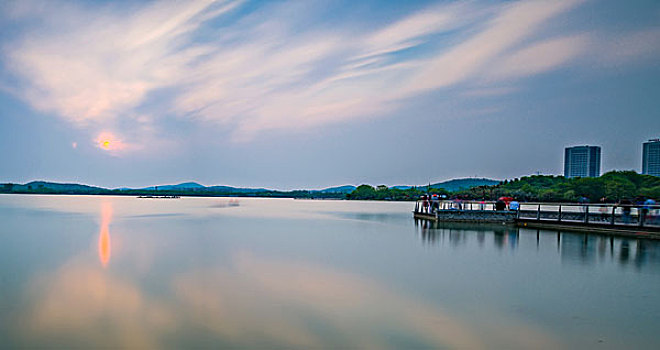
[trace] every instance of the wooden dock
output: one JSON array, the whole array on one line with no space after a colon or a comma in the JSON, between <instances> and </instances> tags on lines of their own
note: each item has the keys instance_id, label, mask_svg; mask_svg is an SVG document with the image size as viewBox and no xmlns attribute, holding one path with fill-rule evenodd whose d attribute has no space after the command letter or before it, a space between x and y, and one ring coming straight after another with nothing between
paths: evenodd
<instances>
[{"instance_id":1,"label":"wooden dock","mask_svg":"<svg viewBox=\"0 0 660 350\"><path fill-rule=\"evenodd\" d=\"M520 203L520 210L495 210L494 202L481 202L467 201L457 202L443 201L435 208L425 208L418 203L413 212L414 218L442 222L485 223L499 223L539 229L575 231L641 238L660 239L660 206L633 205L626 207L609 204L546 203Z\"/></svg>"}]
</instances>

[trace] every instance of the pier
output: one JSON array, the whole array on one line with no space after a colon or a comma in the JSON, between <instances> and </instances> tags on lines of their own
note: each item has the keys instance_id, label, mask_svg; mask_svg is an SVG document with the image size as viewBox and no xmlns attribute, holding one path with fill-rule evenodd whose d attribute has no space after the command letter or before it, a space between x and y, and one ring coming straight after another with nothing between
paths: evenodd
<instances>
[{"instance_id":1,"label":"pier","mask_svg":"<svg viewBox=\"0 0 660 350\"><path fill-rule=\"evenodd\" d=\"M521 202L517 210L496 210L495 202L467 201L440 201L427 206L423 206L423 201L418 201L413 212L414 218L442 222L485 223L496 223L514 225L522 227L556 230L566 230L607 234L630 237L660 239L660 205L627 205L576 203L543 203Z\"/></svg>"}]
</instances>

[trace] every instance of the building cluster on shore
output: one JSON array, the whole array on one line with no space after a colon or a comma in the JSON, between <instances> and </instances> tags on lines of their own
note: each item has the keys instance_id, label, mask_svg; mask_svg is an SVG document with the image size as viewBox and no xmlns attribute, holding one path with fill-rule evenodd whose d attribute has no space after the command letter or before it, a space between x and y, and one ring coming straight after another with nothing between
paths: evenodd
<instances>
[{"instance_id":1,"label":"building cluster on shore","mask_svg":"<svg viewBox=\"0 0 660 350\"><path fill-rule=\"evenodd\" d=\"M601 146L586 146L577 146L565 148L564 163L564 176L568 178L577 177L596 177L600 176L601 162ZM641 173L647 175L660 176L660 139L652 139L642 144L642 168Z\"/></svg>"}]
</instances>

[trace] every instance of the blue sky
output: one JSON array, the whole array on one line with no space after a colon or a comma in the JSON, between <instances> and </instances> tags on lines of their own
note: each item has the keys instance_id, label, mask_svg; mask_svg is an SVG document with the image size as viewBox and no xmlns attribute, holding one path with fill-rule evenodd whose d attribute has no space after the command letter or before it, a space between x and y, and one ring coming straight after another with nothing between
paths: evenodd
<instances>
[{"instance_id":1,"label":"blue sky","mask_svg":"<svg viewBox=\"0 0 660 350\"><path fill-rule=\"evenodd\" d=\"M38 179L87 183L110 187L151 185L195 180L201 183L278 188L317 188L341 184L419 184L458 177L476 176L503 179L536 173L561 174L564 146L583 144L602 145L603 170L641 168L641 142L660 136L660 5L655 1L412 1L118 1L21 1L3 2L0 6L0 146L4 149L0 170L0 181L23 182Z\"/></svg>"}]
</instances>

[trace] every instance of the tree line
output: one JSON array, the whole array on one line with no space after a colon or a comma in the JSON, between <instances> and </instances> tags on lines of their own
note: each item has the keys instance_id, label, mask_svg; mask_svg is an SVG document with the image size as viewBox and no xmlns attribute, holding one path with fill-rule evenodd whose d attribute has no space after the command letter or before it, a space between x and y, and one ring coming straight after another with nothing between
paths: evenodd
<instances>
[{"instance_id":1,"label":"tree line","mask_svg":"<svg viewBox=\"0 0 660 350\"><path fill-rule=\"evenodd\" d=\"M534 175L503 181L493 186L479 186L456 191L449 191L439 187L423 186L404 188L389 187L382 185L374 187L366 184L360 185L350 193L310 191L306 190L280 191L270 190L250 192L238 192L226 190L198 190L188 189L166 190L114 190L98 188L80 188L54 189L41 186L30 187L11 184L0 184L0 193L51 194L80 194L140 196L145 195L208 196L263 197L313 199L385 200L394 200L398 201L415 200L426 194L444 195L448 198L457 198L473 200L495 200L500 197L506 196L525 201L558 202L573 202L585 198L592 202L604 201L613 202L623 199L651 198L660 200L660 177L638 174L633 171L613 171L596 178L566 178L562 176L542 175Z\"/></svg>"},{"instance_id":2,"label":"tree line","mask_svg":"<svg viewBox=\"0 0 660 350\"><path fill-rule=\"evenodd\" d=\"M414 200L425 194L436 194L445 195L450 198L457 198L473 200L494 200L503 196L512 197L518 200L527 201L556 202L574 202L586 199L592 202L614 202L624 199L649 198L660 199L660 178L648 175L642 175L632 171L611 171L599 177L571 178L566 178L562 176L542 175L527 176L510 180L505 180L496 185L490 186L479 186L452 192L430 186L414 187L407 189L390 188L383 186L360 185L352 192L346 195L346 199L363 200Z\"/></svg>"}]
</instances>

